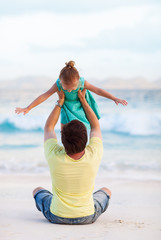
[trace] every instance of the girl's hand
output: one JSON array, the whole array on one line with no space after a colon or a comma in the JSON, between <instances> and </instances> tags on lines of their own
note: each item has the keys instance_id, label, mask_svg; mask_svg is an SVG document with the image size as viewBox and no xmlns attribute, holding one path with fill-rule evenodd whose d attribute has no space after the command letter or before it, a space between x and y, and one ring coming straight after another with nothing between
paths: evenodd
<instances>
[{"instance_id":1,"label":"girl's hand","mask_svg":"<svg viewBox=\"0 0 161 240\"><path fill-rule=\"evenodd\" d=\"M62 106L64 104L65 96L65 95L62 89L60 90L62 91L57 91L57 93L59 97L59 102Z\"/></svg>"},{"instance_id":2,"label":"girl's hand","mask_svg":"<svg viewBox=\"0 0 161 240\"><path fill-rule=\"evenodd\" d=\"M122 99L117 98L113 101L117 104L116 105L120 104L118 103L122 104L123 106L127 106L128 102Z\"/></svg>"},{"instance_id":3,"label":"girl's hand","mask_svg":"<svg viewBox=\"0 0 161 240\"><path fill-rule=\"evenodd\" d=\"M80 100L85 99L86 89L85 88L81 91L79 88L78 95L78 96Z\"/></svg>"},{"instance_id":4,"label":"girl's hand","mask_svg":"<svg viewBox=\"0 0 161 240\"><path fill-rule=\"evenodd\" d=\"M25 115L30 111L28 108L16 108L15 111L15 113L19 114L22 113Z\"/></svg>"}]
</instances>

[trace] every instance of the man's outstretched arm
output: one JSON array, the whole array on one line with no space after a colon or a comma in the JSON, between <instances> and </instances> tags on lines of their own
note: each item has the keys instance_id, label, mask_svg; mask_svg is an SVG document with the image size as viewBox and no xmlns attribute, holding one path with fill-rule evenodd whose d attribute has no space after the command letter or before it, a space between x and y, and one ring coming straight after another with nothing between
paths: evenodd
<instances>
[{"instance_id":1,"label":"man's outstretched arm","mask_svg":"<svg viewBox=\"0 0 161 240\"><path fill-rule=\"evenodd\" d=\"M59 116L61 111L61 107L57 105L56 105L49 116L46 122L44 129L44 142L48 139L53 138L57 139L56 134L54 128L55 130L55 126L59 118ZM58 103L62 106L64 103L65 96L63 91L61 90L62 91L58 92L59 98Z\"/></svg>"},{"instance_id":2,"label":"man's outstretched arm","mask_svg":"<svg viewBox=\"0 0 161 240\"><path fill-rule=\"evenodd\" d=\"M79 90L78 95L79 98L83 108L86 114L87 118L90 123L91 129L90 134L90 138L93 137L100 137L98 138L102 139L102 136L99 122L97 117L92 109L87 102L85 98L86 89L83 89L83 91Z\"/></svg>"}]
</instances>

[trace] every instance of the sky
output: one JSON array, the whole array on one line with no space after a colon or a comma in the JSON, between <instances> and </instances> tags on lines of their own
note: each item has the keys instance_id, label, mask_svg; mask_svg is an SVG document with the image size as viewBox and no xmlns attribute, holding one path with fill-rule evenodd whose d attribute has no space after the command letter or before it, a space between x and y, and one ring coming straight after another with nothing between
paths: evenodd
<instances>
[{"instance_id":1,"label":"sky","mask_svg":"<svg viewBox=\"0 0 161 240\"><path fill-rule=\"evenodd\" d=\"M109 77L117 77L129 79L135 77L143 77L149 80L156 80L161 78L161 0L84 0L80 1L70 0L22 0L0 0L0 80L10 79L14 79L25 76L46 76L54 78L58 78L60 70L64 67L66 61L74 60L81 76L83 76L87 79L105 79Z\"/></svg>"}]
</instances>

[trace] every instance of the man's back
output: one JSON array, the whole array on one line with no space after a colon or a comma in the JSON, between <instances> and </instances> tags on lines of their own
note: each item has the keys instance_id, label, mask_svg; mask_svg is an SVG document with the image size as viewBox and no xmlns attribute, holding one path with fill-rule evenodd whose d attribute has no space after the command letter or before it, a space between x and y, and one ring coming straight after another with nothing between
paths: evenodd
<instances>
[{"instance_id":1,"label":"man's back","mask_svg":"<svg viewBox=\"0 0 161 240\"><path fill-rule=\"evenodd\" d=\"M48 162L49 167L52 180L53 193L53 197L50 209L52 213L58 216L63 217L73 218L82 217L90 215L94 213L94 205L92 193L93 192L95 179L102 156L103 152L103 148L101 139L97 137L91 137L89 144L85 149L85 153L80 159L76 160L73 159L66 154L64 148L57 144L57 139L49 139L45 142L44 146L45 150L45 155Z\"/></svg>"},{"instance_id":2,"label":"man's back","mask_svg":"<svg viewBox=\"0 0 161 240\"><path fill-rule=\"evenodd\" d=\"M44 129L45 154L48 162L52 180L53 194L49 191L41 187L34 189L33 194L36 204L37 209L42 212L47 219L52 223L67 224L87 224L95 222L98 217L104 212L105 212L108 206L111 194L110 190L106 188L102 188L92 194L96 175L102 156L103 150L102 141L102 137L99 122L95 114L85 99L85 88L82 92L79 90L78 95L87 117L90 123L91 128L90 133L90 142L88 146L86 146L87 142L87 130L83 123L76 119L64 125L61 132L61 138L64 148L58 145L56 133L54 129L59 117L62 106L64 102L64 96L62 91L58 92L59 98L57 103L47 120Z\"/></svg>"}]
</instances>

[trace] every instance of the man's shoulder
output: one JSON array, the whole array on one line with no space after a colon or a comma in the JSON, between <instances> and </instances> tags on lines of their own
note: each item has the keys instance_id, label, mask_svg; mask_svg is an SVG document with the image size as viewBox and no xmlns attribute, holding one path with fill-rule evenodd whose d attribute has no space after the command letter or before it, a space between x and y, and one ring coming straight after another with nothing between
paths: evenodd
<instances>
[{"instance_id":1,"label":"man's shoulder","mask_svg":"<svg viewBox=\"0 0 161 240\"><path fill-rule=\"evenodd\" d=\"M55 144L53 145L57 144L57 139L55 138L48 138L48 139L44 141L44 147L45 147L50 144Z\"/></svg>"},{"instance_id":2,"label":"man's shoulder","mask_svg":"<svg viewBox=\"0 0 161 240\"><path fill-rule=\"evenodd\" d=\"M54 155L52 154L59 154L59 151L60 153L63 149L64 151L64 147L60 146L57 141L58 140L54 138L51 138L47 139L44 143L44 149L46 158L50 158L48 157L52 155L50 154Z\"/></svg>"},{"instance_id":3,"label":"man's shoulder","mask_svg":"<svg viewBox=\"0 0 161 240\"><path fill-rule=\"evenodd\" d=\"M95 143L96 144L100 144L98 145L103 144L102 141L102 139L98 137L92 136L94 137L91 137L89 141L89 145Z\"/></svg>"},{"instance_id":4,"label":"man's shoulder","mask_svg":"<svg viewBox=\"0 0 161 240\"><path fill-rule=\"evenodd\" d=\"M86 147L86 152L88 160L89 161L92 163L93 167L96 166L94 167L99 166L96 164L99 164L102 158L103 154L103 145L102 140L98 137L91 137L89 143Z\"/></svg>"},{"instance_id":5,"label":"man's shoulder","mask_svg":"<svg viewBox=\"0 0 161 240\"><path fill-rule=\"evenodd\" d=\"M87 149L92 151L93 152L94 151L95 152L100 150L101 152L103 150L103 146L102 139L101 139L98 137L91 137L89 141L89 143L86 147Z\"/></svg>"},{"instance_id":6,"label":"man's shoulder","mask_svg":"<svg viewBox=\"0 0 161 240\"><path fill-rule=\"evenodd\" d=\"M47 139L44 143L44 149L47 150L49 148L51 148L57 145L58 145L57 139L53 138L51 138Z\"/></svg>"}]
</instances>

